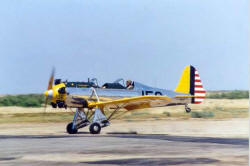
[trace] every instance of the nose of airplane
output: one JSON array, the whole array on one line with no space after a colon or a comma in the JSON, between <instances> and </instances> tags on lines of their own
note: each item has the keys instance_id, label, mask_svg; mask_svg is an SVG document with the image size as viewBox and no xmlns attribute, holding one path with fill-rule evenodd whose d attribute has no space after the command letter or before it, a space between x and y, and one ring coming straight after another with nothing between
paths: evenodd
<instances>
[{"instance_id":1,"label":"nose of airplane","mask_svg":"<svg viewBox=\"0 0 250 166\"><path fill-rule=\"evenodd\" d=\"M44 92L45 97L52 98L53 96L53 90L51 89Z\"/></svg>"}]
</instances>

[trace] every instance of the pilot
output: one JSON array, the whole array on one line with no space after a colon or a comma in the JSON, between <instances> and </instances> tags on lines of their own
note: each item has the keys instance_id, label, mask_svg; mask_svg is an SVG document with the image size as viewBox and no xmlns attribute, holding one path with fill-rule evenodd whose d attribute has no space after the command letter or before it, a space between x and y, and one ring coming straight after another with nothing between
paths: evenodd
<instances>
[{"instance_id":1,"label":"pilot","mask_svg":"<svg viewBox=\"0 0 250 166\"><path fill-rule=\"evenodd\" d=\"M130 90L134 88L133 83L131 80L127 80L126 83L126 89Z\"/></svg>"}]
</instances>

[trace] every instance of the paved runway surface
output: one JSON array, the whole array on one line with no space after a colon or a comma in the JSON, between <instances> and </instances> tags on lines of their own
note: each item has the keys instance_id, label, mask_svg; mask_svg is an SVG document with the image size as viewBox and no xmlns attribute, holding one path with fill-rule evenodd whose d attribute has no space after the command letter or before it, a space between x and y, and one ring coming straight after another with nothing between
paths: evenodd
<instances>
[{"instance_id":1,"label":"paved runway surface","mask_svg":"<svg viewBox=\"0 0 250 166\"><path fill-rule=\"evenodd\" d=\"M228 166L233 165L248 165L248 138L225 138L203 137L180 136L170 135L150 135L146 134L142 135L132 134L118 134L92 135L83 132L76 135L21 135L0 135L0 165L4 165L8 166L13 165L33 166L44 165L113 165L132 165L130 166L140 165L223 165Z\"/></svg>"}]
</instances>

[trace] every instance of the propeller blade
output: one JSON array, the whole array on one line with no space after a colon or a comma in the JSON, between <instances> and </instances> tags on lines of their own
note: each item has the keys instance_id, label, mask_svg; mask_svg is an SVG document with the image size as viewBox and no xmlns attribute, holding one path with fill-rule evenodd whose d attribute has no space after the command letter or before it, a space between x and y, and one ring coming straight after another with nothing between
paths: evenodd
<instances>
[{"instance_id":1,"label":"propeller blade","mask_svg":"<svg viewBox=\"0 0 250 166\"><path fill-rule=\"evenodd\" d=\"M53 68L49 79L48 87L47 90L48 90L52 89L53 85L55 70L54 66ZM45 93L47 92L47 94L46 94L45 95L46 98L45 98L44 113L46 113L46 109L48 104L48 98L49 100L48 93L48 91L46 91Z\"/></svg>"},{"instance_id":2,"label":"propeller blade","mask_svg":"<svg viewBox=\"0 0 250 166\"><path fill-rule=\"evenodd\" d=\"M46 113L46 109L48 104L48 97L46 97L45 102L44 109L44 113Z\"/></svg>"},{"instance_id":3,"label":"propeller blade","mask_svg":"<svg viewBox=\"0 0 250 166\"><path fill-rule=\"evenodd\" d=\"M52 70L52 73L51 73L49 81L47 90L52 89L54 79L55 69L54 67Z\"/></svg>"}]
</instances>

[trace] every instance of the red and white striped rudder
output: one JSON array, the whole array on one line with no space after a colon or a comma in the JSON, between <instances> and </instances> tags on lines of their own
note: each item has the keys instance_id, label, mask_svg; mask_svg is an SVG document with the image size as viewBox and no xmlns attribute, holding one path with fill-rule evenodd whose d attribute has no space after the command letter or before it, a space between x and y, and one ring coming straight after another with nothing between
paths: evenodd
<instances>
[{"instance_id":1,"label":"red and white striped rudder","mask_svg":"<svg viewBox=\"0 0 250 166\"><path fill-rule=\"evenodd\" d=\"M202 103L203 99L204 101L206 91L204 90L199 74L197 70L195 68L194 71L195 69L194 74L194 93L193 95L195 96L193 100L194 105L195 104L199 104Z\"/></svg>"}]
</instances>

